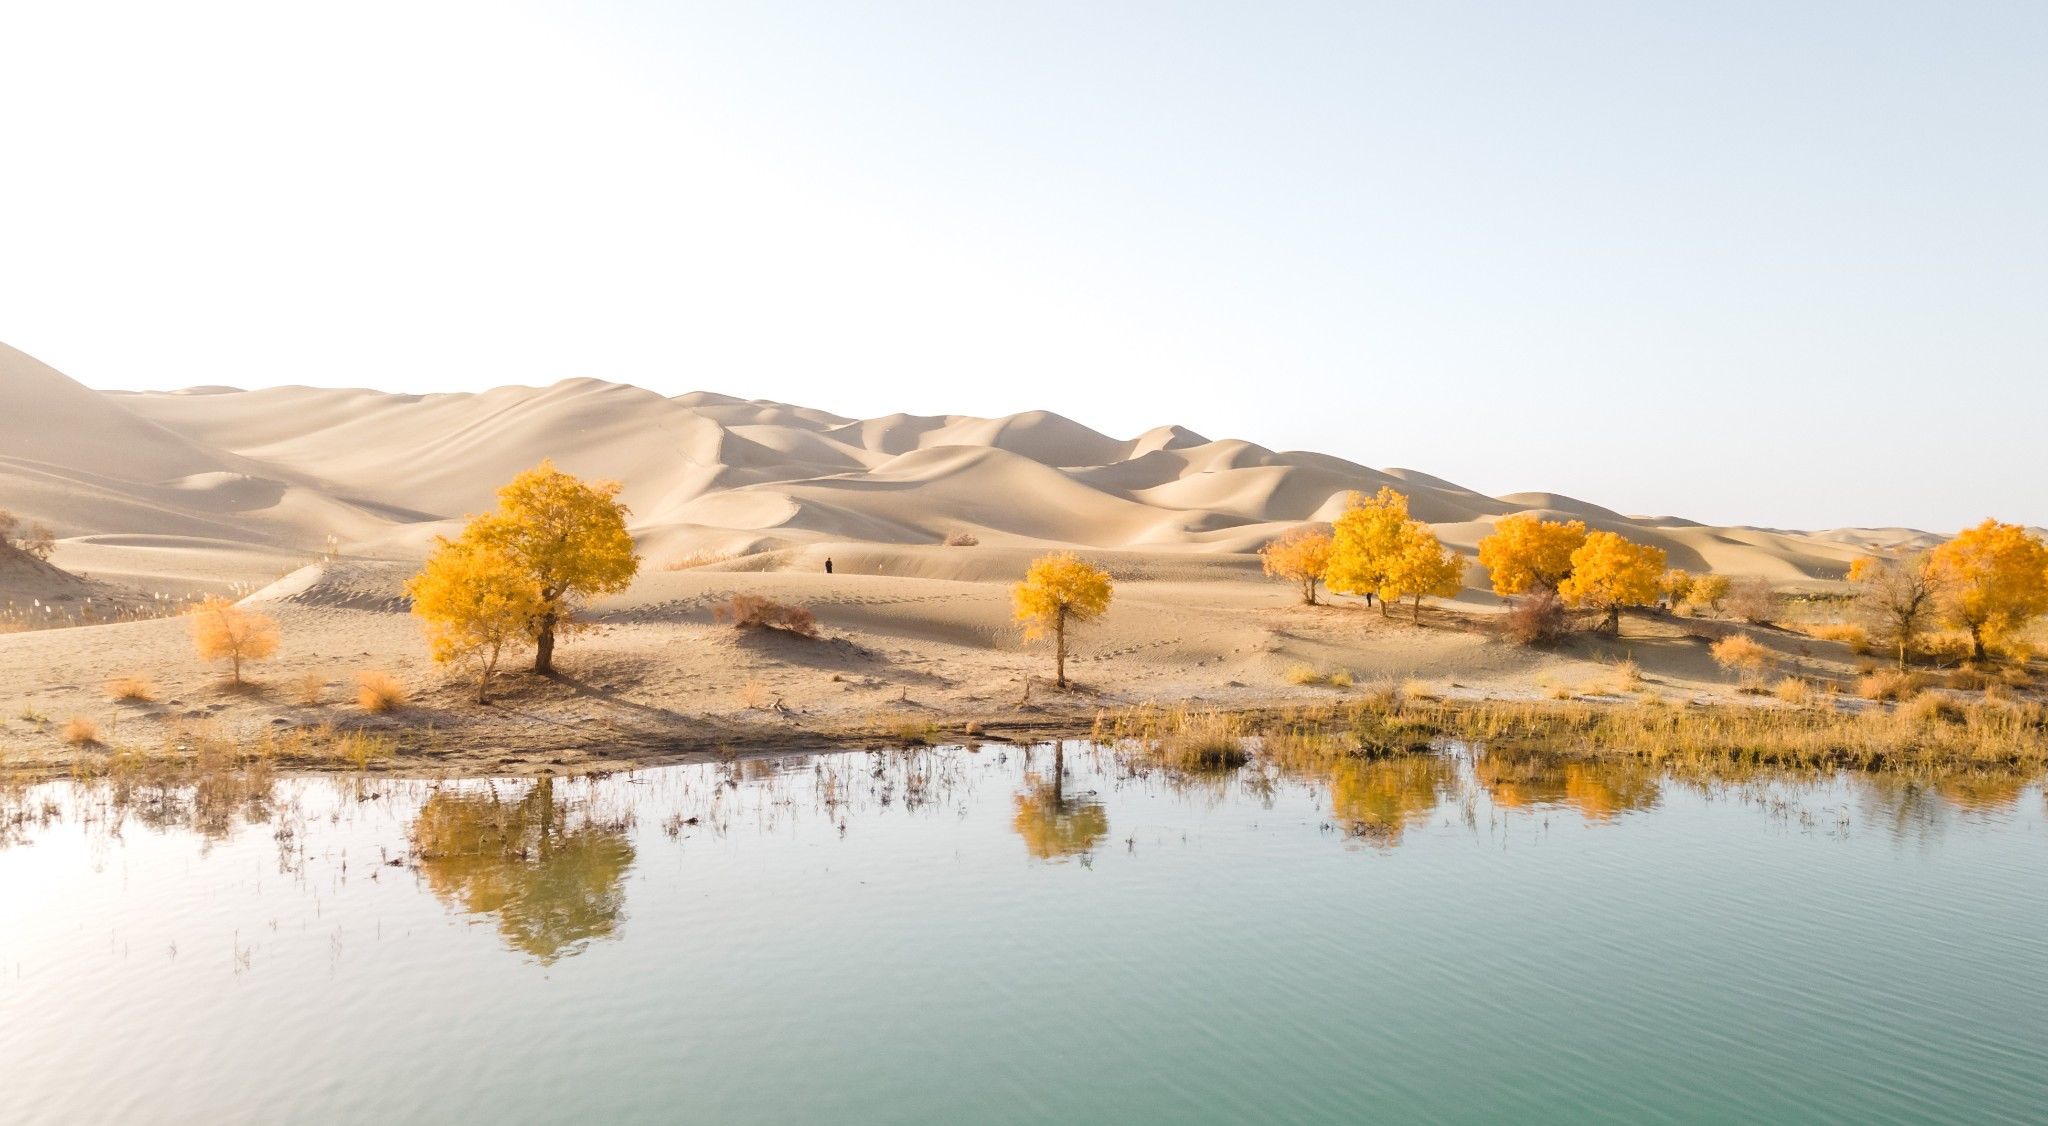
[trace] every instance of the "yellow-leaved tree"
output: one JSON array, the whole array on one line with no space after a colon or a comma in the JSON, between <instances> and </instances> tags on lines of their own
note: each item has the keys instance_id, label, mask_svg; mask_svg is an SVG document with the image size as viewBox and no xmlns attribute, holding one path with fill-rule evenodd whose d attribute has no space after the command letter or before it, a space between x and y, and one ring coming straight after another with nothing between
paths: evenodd
<instances>
[{"instance_id":1,"label":"yellow-leaved tree","mask_svg":"<svg viewBox=\"0 0 2048 1126\"><path fill-rule=\"evenodd\" d=\"M1414 620L1419 621L1424 597L1454 597L1462 587L1466 561L1462 555L1443 546L1433 530L1421 522L1411 520L1403 530L1400 550L1389 576L1389 585L1380 592L1381 599L1408 597L1413 599Z\"/></svg>"},{"instance_id":2,"label":"yellow-leaved tree","mask_svg":"<svg viewBox=\"0 0 2048 1126\"><path fill-rule=\"evenodd\" d=\"M1015 619L1024 625L1027 641L1050 635L1055 641L1056 685L1066 688L1065 665L1068 653L1068 627L1100 617L1107 609L1113 596L1113 584L1109 575L1067 551L1043 556L1032 563L1024 580L1013 589Z\"/></svg>"},{"instance_id":3,"label":"yellow-leaved tree","mask_svg":"<svg viewBox=\"0 0 2048 1126\"><path fill-rule=\"evenodd\" d=\"M1478 561L1488 571L1494 593L1505 598L1540 589L1555 593L1571 571L1572 554L1587 540L1587 526L1581 521L1560 522L1544 520L1532 514L1524 513L1500 518L1492 533L1478 541Z\"/></svg>"},{"instance_id":4,"label":"yellow-leaved tree","mask_svg":"<svg viewBox=\"0 0 2048 1126\"><path fill-rule=\"evenodd\" d=\"M477 703L487 703L490 680L505 655L533 643L533 626L544 610L537 581L500 546L466 534L457 540L439 539L423 570L406 585L413 613L421 619L436 663L468 669L477 677Z\"/></svg>"},{"instance_id":5,"label":"yellow-leaved tree","mask_svg":"<svg viewBox=\"0 0 2048 1126\"><path fill-rule=\"evenodd\" d=\"M585 597L625 590L637 572L639 561L626 526L627 509L615 499L621 487L616 481L586 482L556 469L551 461L544 461L499 490L497 511L472 518L457 541L501 556L530 583L535 602L527 631L535 647L534 672L551 675L557 635L574 627L574 611Z\"/></svg>"},{"instance_id":6,"label":"yellow-leaved tree","mask_svg":"<svg viewBox=\"0 0 2048 1126\"><path fill-rule=\"evenodd\" d=\"M1260 548L1265 575L1298 584L1304 604L1317 605L1317 588L1323 581L1329 565L1333 544L1332 535L1318 528L1303 528L1289 533Z\"/></svg>"},{"instance_id":7,"label":"yellow-leaved tree","mask_svg":"<svg viewBox=\"0 0 2048 1126\"><path fill-rule=\"evenodd\" d=\"M1619 635L1621 611L1626 607L1650 605L1657 599L1666 565L1666 552L1653 546L1637 544L1613 532L1593 531L1572 555L1570 573L1561 584L1558 592L1569 605L1603 611L1603 630Z\"/></svg>"},{"instance_id":8,"label":"yellow-leaved tree","mask_svg":"<svg viewBox=\"0 0 2048 1126\"><path fill-rule=\"evenodd\" d=\"M2021 526L1988 519L1931 550L1927 560L1927 572L1934 586L1936 604L1947 623L1969 632L1976 661L1985 659L1989 646L2005 640L2048 609L2048 547Z\"/></svg>"},{"instance_id":9,"label":"yellow-leaved tree","mask_svg":"<svg viewBox=\"0 0 2048 1126\"><path fill-rule=\"evenodd\" d=\"M1444 597L1455 594L1463 578L1464 558L1445 549L1428 525L1409 517L1407 497L1384 485L1372 499L1353 493L1348 508L1334 521L1331 557L1325 575L1325 585L1335 593L1370 594L1379 599L1384 616L1390 604L1413 596L1418 620L1423 596Z\"/></svg>"},{"instance_id":10,"label":"yellow-leaved tree","mask_svg":"<svg viewBox=\"0 0 2048 1126\"><path fill-rule=\"evenodd\" d=\"M1410 521L1406 496L1383 485L1371 499L1352 492L1347 509L1333 522L1333 549L1325 577L1325 585L1333 592L1379 596L1383 615L1387 613L1385 592L1393 587L1392 576L1406 547L1406 527Z\"/></svg>"},{"instance_id":11,"label":"yellow-leaved tree","mask_svg":"<svg viewBox=\"0 0 2048 1126\"><path fill-rule=\"evenodd\" d=\"M209 596L188 612L190 629L195 648L202 661L229 661L235 685L242 685L242 667L245 662L265 660L274 655L280 645L277 623L269 616L247 610L230 600L219 596Z\"/></svg>"}]
</instances>

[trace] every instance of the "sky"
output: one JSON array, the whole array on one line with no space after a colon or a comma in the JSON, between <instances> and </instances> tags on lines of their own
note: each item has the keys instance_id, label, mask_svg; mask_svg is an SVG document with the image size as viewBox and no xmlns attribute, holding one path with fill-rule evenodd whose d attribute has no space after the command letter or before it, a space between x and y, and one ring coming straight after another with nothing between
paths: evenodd
<instances>
[{"instance_id":1,"label":"sky","mask_svg":"<svg viewBox=\"0 0 2048 1126\"><path fill-rule=\"evenodd\" d=\"M331 384L423 393L594 376L676 393L699 389L813 405L851 416L1053 410L1120 437L1161 424L1424 471L1490 493L1551 490L1631 512L1786 527L1909 525L1948 530L1989 516L2048 525L2048 4L2029 3L972 3L437 3L103 3L0 0L0 338L95 388Z\"/></svg>"}]
</instances>

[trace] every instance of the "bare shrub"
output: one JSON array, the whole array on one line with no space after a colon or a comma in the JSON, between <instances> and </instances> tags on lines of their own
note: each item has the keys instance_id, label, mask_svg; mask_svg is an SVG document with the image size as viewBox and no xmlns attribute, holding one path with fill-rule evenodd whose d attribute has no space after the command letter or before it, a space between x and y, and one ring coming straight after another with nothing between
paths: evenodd
<instances>
[{"instance_id":1,"label":"bare shrub","mask_svg":"<svg viewBox=\"0 0 2048 1126\"><path fill-rule=\"evenodd\" d=\"M317 672L310 672L303 675L294 685L296 699L301 706L312 707L321 705L324 701L324 695L327 684L326 678Z\"/></svg>"},{"instance_id":2,"label":"bare shrub","mask_svg":"<svg viewBox=\"0 0 2048 1126\"><path fill-rule=\"evenodd\" d=\"M1501 617L1501 632L1503 637L1518 645L1538 647L1554 644L1570 633L1570 621L1562 602L1556 594L1546 590L1539 590L1516 600Z\"/></svg>"},{"instance_id":3,"label":"bare shrub","mask_svg":"<svg viewBox=\"0 0 2048 1126\"><path fill-rule=\"evenodd\" d=\"M750 710L766 709L772 702L774 698L769 686L759 679L750 679L739 689L738 698L743 707Z\"/></svg>"},{"instance_id":4,"label":"bare shrub","mask_svg":"<svg viewBox=\"0 0 2048 1126\"><path fill-rule=\"evenodd\" d=\"M944 546L955 547L966 547L977 546L979 542L978 538L970 532L964 531L955 531L947 535L943 541Z\"/></svg>"},{"instance_id":5,"label":"bare shrub","mask_svg":"<svg viewBox=\"0 0 2048 1126\"><path fill-rule=\"evenodd\" d=\"M734 594L727 603L714 609L714 620L732 625L736 628L773 628L815 639L820 633L814 614L806 608L781 603L763 596L751 594Z\"/></svg>"},{"instance_id":6,"label":"bare shrub","mask_svg":"<svg viewBox=\"0 0 2048 1126\"><path fill-rule=\"evenodd\" d=\"M403 684L389 674L378 670L369 670L358 673L357 680L358 688L357 703L362 710L375 714L384 714L397 710L409 700L409 693Z\"/></svg>"},{"instance_id":7,"label":"bare shrub","mask_svg":"<svg viewBox=\"0 0 2048 1126\"><path fill-rule=\"evenodd\" d=\"M1759 577L1745 577L1731 581L1726 601L1729 612L1740 619L1755 624L1769 623L1775 620L1778 608L1776 595L1768 581Z\"/></svg>"},{"instance_id":8,"label":"bare shrub","mask_svg":"<svg viewBox=\"0 0 2048 1126\"><path fill-rule=\"evenodd\" d=\"M100 742L100 729L96 721L84 716L73 716L66 721L60 732L60 738L65 744L76 747L84 747L96 745Z\"/></svg>"}]
</instances>

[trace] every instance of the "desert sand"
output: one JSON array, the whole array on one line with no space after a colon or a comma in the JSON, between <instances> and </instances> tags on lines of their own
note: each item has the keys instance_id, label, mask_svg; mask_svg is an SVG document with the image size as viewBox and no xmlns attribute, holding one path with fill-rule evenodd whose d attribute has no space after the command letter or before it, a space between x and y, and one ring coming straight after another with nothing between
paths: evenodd
<instances>
[{"instance_id":1,"label":"desert sand","mask_svg":"<svg viewBox=\"0 0 2048 1126\"><path fill-rule=\"evenodd\" d=\"M409 767L513 771L672 757L759 746L815 746L904 735L1020 737L1077 730L1097 708L1149 702L1254 707L1332 698L1336 688L1289 684L1289 669L1346 670L1358 681L1419 679L1443 694L1514 698L1598 692L1612 663L1634 660L1654 690L1701 700L1733 697L1696 624L1636 615L1620 640L1583 637L1554 652L1525 651L1494 639L1485 627L1497 604L1475 566L1464 594L1412 623L1342 598L1315 609L1260 574L1255 549L1284 531L1338 514L1350 493L1392 484L1447 543L1468 553L1499 517L1523 511L1578 519L1666 549L1673 567L1763 577L1784 589L1826 590L1869 548L1934 538L1911 529L1770 530L1628 515L1570 497L1534 492L1491 497L1425 474L1160 427L1124 441L1046 411L995 418L896 415L862 421L804 407L699 392L673 398L588 378L474 394L410 395L355 389L204 387L169 393L96 392L0 344L0 505L60 536L49 567L21 557L0 568L0 599L17 631L0 637L0 752L33 765L67 759L54 727L75 714L101 724L104 745L149 741L199 721L238 735L326 722L396 731ZM633 589L590 607L590 629L565 643L559 680L515 675L492 706L478 707L432 665L401 590L434 539L491 505L495 487L546 457L578 476L621 480L644 565ZM1009 589L1036 554L1072 548L1113 573L1119 588L1111 613L1076 636L1076 691L1047 690L1048 657L1010 623ZM237 693L193 657L182 620L151 615L204 593L230 593L279 620L284 647ZM711 607L734 592L755 592L813 608L827 635L817 641L715 625ZM1839 646L1766 629L1788 667L1821 677L1848 675L1850 656ZM368 716L351 706L355 674L374 668L400 677L414 701L393 716ZM124 675L154 681L155 702L113 703L103 686ZM301 704L297 684L311 673L329 685L320 704ZM941 546L959 532L975 546Z\"/></svg>"}]
</instances>

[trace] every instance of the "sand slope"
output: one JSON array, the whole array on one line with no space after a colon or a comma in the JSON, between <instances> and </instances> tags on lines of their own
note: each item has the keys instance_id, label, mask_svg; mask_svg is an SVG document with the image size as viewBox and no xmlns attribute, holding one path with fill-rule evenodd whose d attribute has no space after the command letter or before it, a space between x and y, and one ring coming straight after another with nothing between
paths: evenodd
<instances>
[{"instance_id":1,"label":"sand slope","mask_svg":"<svg viewBox=\"0 0 2048 1126\"><path fill-rule=\"evenodd\" d=\"M469 394L405 395L358 389L204 387L175 393L95 393L19 352L0 347L0 504L52 525L74 545L96 544L95 565L151 574L155 568L108 559L119 537L148 536L133 551L189 544L246 544L281 553L318 551L332 535L347 554L411 560L466 515L489 507L495 486L547 456L572 473L622 480L644 550L654 562L699 553L740 555L844 544L922 545L967 531L989 547L1216 554L1244 554L1291 527L1336 516L1350 493L1392 485L1453 545L1469 550L1500 516L1525 510L1578 519L1665 547L1675 565L1765 576L1783 582L1832 578L1871 546L1925 541L1924 532L1840 529L1818 534L1704 526L1678 518L1630 517L1590 502L1543 492L1491 497L1411 469L1377 470L1321 453L1275 451L1245 440L1209 438L1169 424L1124 441L1044 410L997 418L894 415L861 421L810 408L701 392L672 397L588 378Z\"/></svg>"}]
</instances>

